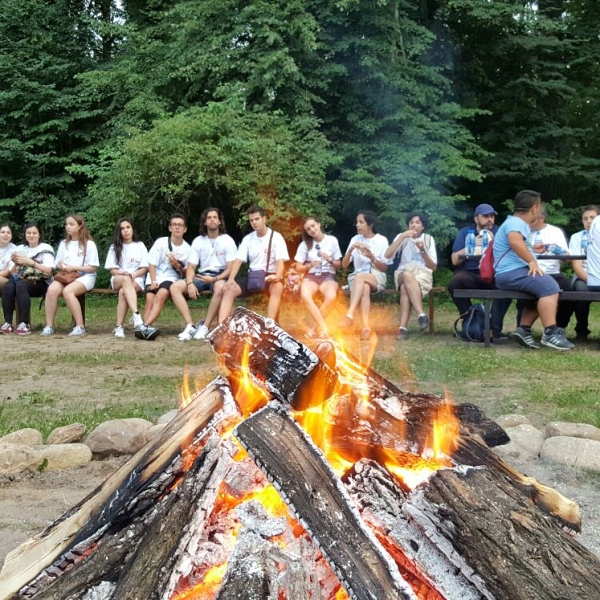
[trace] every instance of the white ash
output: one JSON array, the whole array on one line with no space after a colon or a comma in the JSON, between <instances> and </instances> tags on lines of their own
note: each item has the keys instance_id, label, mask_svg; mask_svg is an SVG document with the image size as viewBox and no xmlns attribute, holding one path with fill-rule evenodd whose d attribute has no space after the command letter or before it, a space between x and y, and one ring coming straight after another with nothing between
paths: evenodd
<instances>
[{"instance_id":1,"label":"white ash","mask_svg":"<svg viewBox=\"0 0 600 600\"><path fill-rule=\"evenodd\" d=\"M272 517L258 500L250 500L237 507L236 512L241 523L248 529L253 531L264 538L269 538L281 535L286 531L286 524L284 519Z\"/></svg>"},{"instance_id":2,"label":"white ash","mask_svg":"<svg viewBox=\"0 0 600 600\"><path fill-rule=\"evenodd\" d=\"M103 581L98 585L88 589L84 595L79 600L108 600L112 598L112 594L116 586L116 584L112 582Z\"/></svg>"}]
</instances>

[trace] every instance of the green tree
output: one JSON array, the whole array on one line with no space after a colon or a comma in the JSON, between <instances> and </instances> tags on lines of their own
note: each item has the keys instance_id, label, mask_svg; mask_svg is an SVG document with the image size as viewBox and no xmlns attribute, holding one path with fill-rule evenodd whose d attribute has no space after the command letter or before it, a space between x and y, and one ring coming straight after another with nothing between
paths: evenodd
<instances>
[{"instance_id":1,"label":"green tree","mask_svg":"<svg viewBox=\"0 0 600 600\"><path fill-rule=\"evenodd\" d=\"M94 65L86 44L89 39L82 2L63 0L50 2L42 0L3 0L0 18L0 210L19 224L26 219L37 219L43 222L51 237L56 238L62 230L66 213L83 207L85 195L85 180L68 172L70 164L89 162L89 147L94 138L94 124L98 116L93 100L82 91L75 77L80 72Z\"/></svg>"}]
</instances>

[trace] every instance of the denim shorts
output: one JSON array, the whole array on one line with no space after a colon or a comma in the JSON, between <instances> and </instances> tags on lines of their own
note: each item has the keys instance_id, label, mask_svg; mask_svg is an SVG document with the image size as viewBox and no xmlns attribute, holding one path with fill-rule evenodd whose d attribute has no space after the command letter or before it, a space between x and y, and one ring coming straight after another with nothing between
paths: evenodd
<instances>
[{"instance_id":1,"label":"denim shorts","mask_svg":"<svg viewBox=\"0 0 600 600\"><path fill-rule=\"evenodd\" d=\"M539 275L534 277L529 274L529 267L523 267L499 274L496 274L495 279L496 288L502 290L507 290L525 292L530 294L538 298L546 297L560 292L560 288L557 282L549 275Z\"/></svg>"}]
</instances>

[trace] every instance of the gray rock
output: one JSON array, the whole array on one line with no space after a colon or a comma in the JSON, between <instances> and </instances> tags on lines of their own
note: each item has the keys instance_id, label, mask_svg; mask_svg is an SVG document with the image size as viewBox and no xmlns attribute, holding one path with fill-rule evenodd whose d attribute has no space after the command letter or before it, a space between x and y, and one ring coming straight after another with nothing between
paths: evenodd
<instances>
[{"instance_id":1,"label":"gray rock","mask_svg":"<svg viewBox=\"0 0 600 600\"><path fill-rule=\"evenodd\" d=\"M30 446L43 444L43 436L38 430L31 428L26 428L12 432L0 438L0 443L30 445Z\"/></svg>"},{"instance_id":2,"label":"gray rock","mask_svg":"<svg viewBox=\"0 0 600 600\"><path fill-rule=\"evenodd\" d=\"M494 448L498 455L505 458L512 457L522 459L530 459L538 456L544 442L544 437L542 433L531 425L527 424L523 424L505 429L511 440L508 444Z\"/></svg>"},{"instance_id":3,"label":"gray rock","mask_svg":"<svg viewBox=\"0 0 600 600\"><path fill-rule=\"evenodd\" d=\"M0 444L0 474L17 473L30 469L49 470L73 468L89 463L93 457L89 448L82 444L37 445L31 446L20 444Z\"/></svg>"},{"instance_id":4,"label":"gray rock","mask_svg":"<svg viewBox=\"0 0 600 600\"><path fill-rule=\"evenodd\" d=\"M530 424L529 419L523 415L519 414L509 414L503 415L494 420L504 429L515 427L519 425L526 424Z\"/></svg>"},{"instance_id":5,"label":"gray rock","mask_svg":"<svg viewBox=\"0 0 600 600\"><path fill-rule=\"evenodd\" d=\"M545 440L540 455L541 459L546 462L552 462L572 467L600 473L600 441L572 437L560 436L555 436Z\"/></svg>"},{"instance_id":6,"label":"gray rock","mask_svg":"<svg viewBox=\"0 0 600 600\"><path fill-rule=\"evenodd\" d=\"M119 419L104 422L94 429L87 437L84 442L91 450L96 459L104 458L109 456L132 455L145 445L146 441L146 432L153 424L145 419L135 418Z\"/></svg>"},{"instance_id":7,"label":"gray rock","mask_svg":"<svg viewBox=\"0 0 600 600\"><path fill-rule=\"evenodd\" d=\"M173 409L164 414L157 419L157 424L165 424L171 421L180 411L177 409Z\"/></svg>"},{"instance_id":8,"label":"gray rock","mask_svg":"<svg viewBox=\"0 0 600 600\"><path fill-rule=\"evenodd\" d=\"M581 423L559 422L549 422L546 426L544 431L546 438L561 436L588 439L600 441L600 428L594 426L589 424Z\"/></svg>"},{"instance_id":9,"label":"gray rock","mask_svg":"<svg viewBox=\"0 0 600 600\"><path fill-rule=\"evenodd\" d=\"M46 443L49 444L66 444L80 442L84 435L86 430L85 425L80 423L72 423L72 424L54 429L48 436Z\"/></svg>"},{"instance_id":10,"label":"gray rock","mask_svg":"<svg viewBox=\"0 0 600 600\"><path fill-rule=\"evenodd\" d=\"M165 429L166 425L166 423L162 423L153 426L146 431L146 442L147 442L153 438L157 435L158 435Z\"/></svg>"}]
</instances>

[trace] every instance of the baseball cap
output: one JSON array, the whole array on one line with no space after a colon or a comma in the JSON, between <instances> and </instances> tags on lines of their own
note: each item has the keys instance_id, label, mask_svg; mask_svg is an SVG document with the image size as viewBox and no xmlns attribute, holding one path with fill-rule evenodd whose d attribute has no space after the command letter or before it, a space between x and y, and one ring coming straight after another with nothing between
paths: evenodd
<instances>
[{"instance_id":1,"label":"baseball cap","mask_svg":"<svg viewBox=\"0 0 600 600\"><path fill-rule=\"evenodd\" d=\"M483 215L487 215L492 214L496 215L498 214L491 205L487 204L481 204L476 207L476 208L474 212L474 216Z\"/></svg>"}]
</instances>

